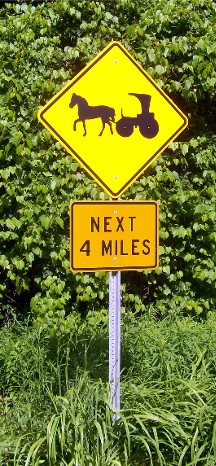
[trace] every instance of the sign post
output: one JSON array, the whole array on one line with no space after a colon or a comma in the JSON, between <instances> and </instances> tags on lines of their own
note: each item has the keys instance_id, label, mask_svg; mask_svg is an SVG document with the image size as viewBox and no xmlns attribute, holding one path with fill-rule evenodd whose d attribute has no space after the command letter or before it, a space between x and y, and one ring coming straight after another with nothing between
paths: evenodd
<instances>
[{"instance_id":1,"label":"sign post","mask_svg":"<svg viewBox=\"0 0 216 466\"><path fill-rule=\"evenodd\" d=\"M120 271L116 272L110 272L109 275L109 376L110 398L111 405L116 409L114 410L120 411L120 364L121 350L120 321L121 291L120 289L121 281L121 272ZM114 415L114 420L118 420L118 415L116 412Z\"/></svg>"},{"instance_id":2,"label":"sign post","mask_svg":"<svg viewBox=\"0 0 216 466\"><path fill-rule=\"evenodd\" d=\"M40 110L38 116L39 120L109 195L116 200L129 187L187 126L187 118L169 97L143 69L120 43L113 41L103 50ZM109 280L109 350L109 377L112 403L116 410L120 410L120 270L153 270L159 266L158 253L158 206L155 201L111 202L84 202L71 203L70 237L70 264L72 272L97 271L110 271Z\"/></svg>"},{"instance_id":3,"label":"sign post","mask_svg":"<svg viewBox=\"0 0 216 466\"><path fill-rule=\"evenodd\" d=\"M158 204L153 201L131 201L114 200L110 201L75 201L71 203L70 222L70 238L71 244L70 251L71 255L70 262L72 271L97 270L112 270L109 274L109 375L110 401L116 412L120 410L120 375L121 339L120 335L121 281L121 274L120 270L156 268L158 263L159 236L158 215ZM118 420L118 415L115 411L113 418Z\"/></svg>"}]
</instances>

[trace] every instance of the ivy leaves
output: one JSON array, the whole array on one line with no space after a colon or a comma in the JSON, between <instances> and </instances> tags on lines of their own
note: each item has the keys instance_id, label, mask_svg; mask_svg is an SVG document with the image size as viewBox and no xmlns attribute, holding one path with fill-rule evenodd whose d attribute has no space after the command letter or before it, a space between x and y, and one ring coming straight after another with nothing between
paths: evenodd
<instances>
[{"instance_id":1,"label":"ivy leaves","mask_svg":"<svg viewBox=\"0 0 216 466\"><path fill-rule=\"evenodd\" d=\"M148 4L142 1L121 0L107 2L64 0L35 5L27 4L8 4L0 10L1 58L0 107L0 247L0 298L4 312L32 310L37 318L46 319L46 310L54 321L60 311L62 322L73 311L107 307L107 274L72 274L69 269L69 204L72 199L107 199L107 195L96 185L38 122L37 111L112 39L121 40L131 53L189 117L189 129L185 130L180 141L175 141L125 194L125 199L157 199L161 204L160 234L161 254L159 270L138 274L124 274L124 306L142 311L148 306L165 315L172 309L183 312L204 313L215 306L215 149L216 145L215 136L215 37L214 26L216 14L215 5L211 2L182 0L178 2L171 0L167 2L151 0Z\"/></svg>"}]
</instances>

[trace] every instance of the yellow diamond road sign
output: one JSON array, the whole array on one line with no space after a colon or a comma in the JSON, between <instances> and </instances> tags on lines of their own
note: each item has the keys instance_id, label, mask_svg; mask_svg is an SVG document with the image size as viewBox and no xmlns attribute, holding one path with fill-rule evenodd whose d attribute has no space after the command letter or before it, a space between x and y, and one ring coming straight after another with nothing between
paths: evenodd
<instances>
[{"instance_id":1,"label":"yellow diamond road sign","mask_svg":"<svg viewBox=\"0 0 216 466\"><path fill-rule=\"evenodd\" d=\"M112 42L39 111L39 119L43 124L54 136L75 158L112 198L116 198L120 196L187 125L187 118L124 48L119 42Z\"/></svg>"}]
</instances>

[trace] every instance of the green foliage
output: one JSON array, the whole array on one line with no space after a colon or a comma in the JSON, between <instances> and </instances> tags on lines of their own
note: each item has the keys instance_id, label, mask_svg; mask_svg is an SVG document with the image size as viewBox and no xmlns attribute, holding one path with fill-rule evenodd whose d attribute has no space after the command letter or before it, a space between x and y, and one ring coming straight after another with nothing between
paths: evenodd
<instances>
[{"instance_id":1,"label":"green foliage","mask_svg":"<svg viewBox=\"0 0 216 466\"><path fill-rule=\"evenodd\" d=\"M161 206L161 249L160 268L153 273L123 274L124 306L142 311L154 307L157 313L165 315L176 311L204 315L215 306L215 104L215 3L199 0L140 1L124 0L112 1L66 0L32 4L28 3L7 4L0 9L1 61L0 106L0 195L0 280L1 319L8 319L13 312L23 314L31 309L40 322L51 318L50 327L54 326L57 318L70 329L70 314L80 311L83 316L90 309L102 309L107 306L107 275L103 273L73 275L69 270L69 204L72 199L104 199L108 198L37 121L37 111L102 49L111 40L120 40L148 72L189 117L189 127L180 137L181 141L174 142L147 171L125 194L128 199L159 199Z\"/></svg>"},{"instance_id":2,"label":"green foliage","mask_svg":"<svg viewBox=\"0 0 216 466\"><path fill-rule=\"evenodd\" d=\"M1 330L0 367L0 465L62 465L122 466L161 465L172 466L189 465L198 466L215 464L215 379L216 373L215 358L216 344L215 317L214 313L203 323L195 322L192 318L178 319L164 319L160 322L143 316L139 319L132 313L123 313L122 330L121 408L119 420L113 424L113 411L110 405L107 383L108 361L107 313L103 312L99 318L91 313L83 321L78 334L73 333L66 335L60 325L55 336L51 336L46 326L37 324L35 328L17 322Z\"/></svg>"},{"instance_id":3,"label":"green foliage","mask_svg":"<svg viewBox=\"0 0 216 466\"><path fill-rule=\"evenodd\" d=\"M215 403L215 258L215 200L215 123L216 83L215 30L216 6L208 0L148 0L103 0L55 0L42 3L22 1L0 7L0 52L1 56L0 111L0 319L6 323L0 335L0 465L71 465L186 466L215 466L216 448ZM189 127L124 195L128 199L152 199L160 201L160 267L154 272L122 273L122 405L119 421L113 425L113 412L109 405L107 388L108 360L108 331L107 327L108 285L107 273L73 275L69 269L69 205L71 200L108 198L37 121L37 111L112 40L119 40L163 89L189 117ZM26 316L30 309L31 328L17 322L10 328L11 315ZM173 320L173 315L180 314L200 317ZM146 318L153 315L166 317L160 321Z\"/></svg>"}]
</instances>

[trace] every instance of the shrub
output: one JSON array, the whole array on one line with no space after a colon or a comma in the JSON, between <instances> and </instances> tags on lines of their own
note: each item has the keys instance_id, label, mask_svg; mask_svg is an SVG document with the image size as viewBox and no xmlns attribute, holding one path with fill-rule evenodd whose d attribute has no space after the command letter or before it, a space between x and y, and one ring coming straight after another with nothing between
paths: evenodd
<instances>
[{"instance_id":1,"label":"shrub","mask_svg":"<svg viewBox=\"0 0 216 466\"><path fill-rule=\"evenodd\" d=\"M107 197L37 121L37 111L102 49L112 39L121 41L154 79L189 117L189 127L124 195L128 199L153 199L161 202L161 247L160 266L155 272L131 273L123 274L124 306L141 310L155 308L157 313L164 315L178 311L202 316L215 307L215 120L213 116L215 112L215 4L209 1L197 0L170 0L165 3L161 0L148 2L127 0L97 2L93 0L65 0L31 4L27 3L7 4L0 10L1 51L0 114L1 135L0 140L1 205L0 234L1 249L0 264L1 319L8 319L12 313L25 314L31 309L36 318L44 319L48 316L65 320L70 313L80 311L84 316L88 309L100 309L107 306L107 275L103 273L72 275L69 269L68 211L71 199L106 199Z\"/></svg>"}]
</instances>

